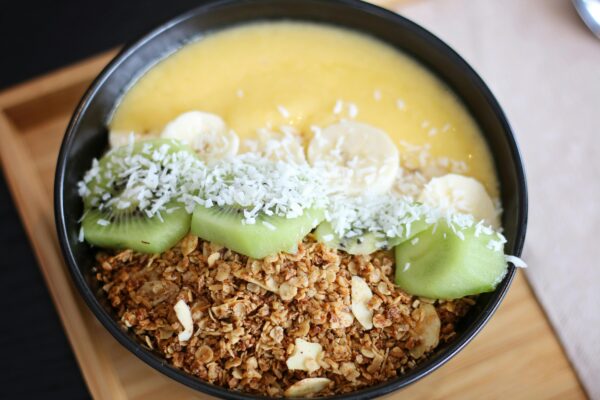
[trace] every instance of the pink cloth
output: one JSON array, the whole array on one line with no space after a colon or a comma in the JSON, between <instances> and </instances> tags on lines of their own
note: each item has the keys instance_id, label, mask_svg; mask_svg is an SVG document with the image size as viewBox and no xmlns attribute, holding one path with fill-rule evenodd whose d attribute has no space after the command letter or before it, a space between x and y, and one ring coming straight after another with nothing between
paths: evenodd
<instances>
[{"instance_id":1,"label":"pink cloth","mask_svg":"<svg viewBox=\"0 0 600 400\"><path fill-rule=\"evenodd\" d=\"M530 193L529 224L524 259L529 265L527 276L566 350L590 397L600 400L600 41L591 34L579 19L569 0L437 0L409 3L397 11L419 23L443 39L473 65L492 89L507 113L521 148L526 167Z\"/></svg>"}]
</instances>

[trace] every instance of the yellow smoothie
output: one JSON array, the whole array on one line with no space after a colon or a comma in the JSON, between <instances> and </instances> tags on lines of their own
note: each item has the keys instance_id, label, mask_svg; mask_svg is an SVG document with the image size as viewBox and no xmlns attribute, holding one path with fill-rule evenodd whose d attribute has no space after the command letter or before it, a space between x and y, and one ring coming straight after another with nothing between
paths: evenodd
<instances>
[{"instance_id":1,"label":"yellow smoothie","mask_svg":"<svg viewBox=\"0 0 600 400\"><path fill-rule=\"evenodd\" d=\"M465 174L482 181L491 197L498 197L498 186L491 156L477 125L462 103L449 88L427 69L411 58L379 40L360 33L327 25L295 22L263 22L243 25L217 32L185 46L153 67L138 80L120 101L110 122L110 128L118 131L160 132L166 123L185 111L200 110L220 115L242 139L254 138L258 128L290 125L308 139L311 135L310 125L325 126L342 119L352 119L372 125L386 131L398 146L401 156L409 156L407 149L413 146L430 146L428 152L433 157L444 157L466 165Z\"/></svg>"}]
</instances>

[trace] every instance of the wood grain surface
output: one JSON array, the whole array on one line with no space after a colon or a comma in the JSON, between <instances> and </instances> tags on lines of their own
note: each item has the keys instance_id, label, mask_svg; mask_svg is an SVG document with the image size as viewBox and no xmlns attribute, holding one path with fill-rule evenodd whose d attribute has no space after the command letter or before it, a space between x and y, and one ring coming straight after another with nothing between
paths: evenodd
<instances>
[{"instance_id":1,"label":"wood grain surface","mask_svg":"<svg viewBox=\"0 0 600 400\"><path fill-rule=\"evenodd\" d=\"M66 126L77 101L92 79L115 53L111 52L11 89L0 95L0 154L3 170L32 244L45 279L89 389L95 399L138 399L189 398L204 399L208 398L173 381L153 370L123 348L105 331L87 308L74 288L62 259L55 232L53 213L53 176L59 147ZM519 274L500 309L480 334L457 356L433 374L400 392L393 394L387 398L438 399L581 399L585 395L554 334L522 274Z\"/></svg>"}]
</instances>

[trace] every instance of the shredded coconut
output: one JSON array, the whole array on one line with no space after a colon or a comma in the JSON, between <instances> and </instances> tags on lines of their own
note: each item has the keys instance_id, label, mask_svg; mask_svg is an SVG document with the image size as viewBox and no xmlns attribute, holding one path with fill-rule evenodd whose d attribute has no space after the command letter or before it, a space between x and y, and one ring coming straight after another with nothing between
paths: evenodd
<instances>
[{"instance_id":1,"label":"shredded coconut","mask_svg":"<svg viewBox=\"0 0 600 400\"><path fill-rule=\"evenodd\" d=\"M333 113L335 114L339 114L343 111L343 107L344 105L343 101L338 99L335 104L333 109Z\"/></svg>"},{"instance_id":2,"label":"shredded coconut","mask_svg":"<svg viewBox=\"0 0 600 400\"><path fill-rule=\"evenodd\" d=\"M134 207L149 217L156 216L160 219L178 208L177 203L191 213L198 204L207 208L230 206L241 208L245 224L255 224L259 214L289 218L299 217L309 208L325 209L325 216L340 239L352 239L370 232L374 235L380 248L388 247L390 239L410 236L413 223L423 221L437 229L437 224L444 220L456 236L464 240L463 229L474 228L476 237L483 234L492 237L486 247L494 251L502 251L506 240L502 234L469 215L430 207L414 201L432 174L429 170L427 175L415 170L398 173L393 193L375 196L366 195L351 197L333 191L325 182L323 170L308 165L305 161L295 164L285 161L289 158L292 141L295 147L302 149L298 133L290 126L281 126L282 137L271 141L259 152L251 152L206 165L191 152L171 146L177 142L165 142L159 146L148 143L129 144L110 153L101 163L94 159L90 168L78 185L79 193L89 205L100 210L105 209L128 210ZM407 154L416 153L421 167L433 165L426 146L416 146L402 142ZM449 169L459 168L460 163L441 158L434 165ZM520 259L506 258L517 266L525 265ZM311 126L316 139L320 134L320 127ZM109 220L101 219L96 222L103 227L110 224ZM262 220L263 225L270 229L277 229L271 224ZM369 168L364 167L365 181L369 178ZM343 145L343 136L336 145L336 149ZM341 100L335 105L343 110L344 105ZM410 168L407 159L403 157L402 164ZM83 237L83 230L79 231L79 238ZM416 238L411 241L413 245L418 242ZM270 154L278 157L264 157Z\"/></svg>"},{"instance_id":3,"label":"shredded coconut","mask_svg":"<svg viewBox=\"0 0 600 400\"><path fill-rule=\"evenodd\" d=\"M349 239L359 237L372 232L379 240L377 246L381 248L389 248L391 239L411 237L412 225L418 221L434 226L432 232L435 233L439 223L445 223L459 239L465 240L464 229L475 228L475 234L492 234L490 241L487 245L489 249L501 252L507 240L501 234L493 231L491 227L484 225L483 221L478 222L470 215L461 213L451 210L444 210L414 202L412 198L393 194L388 195L348 197L340 195L332 196L326 215L326 219L331 225L335 234L341 239ZM418 243L413 240L412 245Z\"/></svg>"},{"instance_id":4,"label":"shredded coconut","mask_svg":"<svg viewBox=\"0 0 600 400\"><path fill-rule=\"evenodd\" d=\"M343 113L345 109L347 112L347 116L352 119L356 118L358 116L359 110L358 106L352 102L346 102L340 99L338 99L335 104L333 110L333 114L338 115Z\"/></svg>"},{"instance_id":5,"label":"shredded coconut","mask_svg":"<svg viewBox=\"0 0 600 400\"><path fill-rule=\"evenodd\" d=\"M193 320L191 311L188 305L183 300L179 300L173 308L176 313L176 317L184 329L178 334L178 338L180 342L185 342L189 340L192 336L193 332Z\"/></svg>"},{"instance_id":6,"label":"shredded coconut","mask_svg":"<svg viewBox=\"0 0 600 400\"><path fill-rule=\"evenodd\" d=\"M290 117L290 113L284 106L280 105L278 105L277 108L282 117L287 119L288 118Z\"/></svg>"},{"instance_id":7,"label":"shredded coconut","mask_svg":"<svg viewBox=\"0 0 600 400\"><path fill-rule=\"evenodd\" d=\"M357 117L358 113L358 108L356 104L352 103L348 103L348 113L349 117L353 119Z\"/></svg>"},{"instance_id":8,"label":"shredded coconut","mask_svg":"<svg viewBox=\"0 0 600 400\"><path fill-rule=\"evenodd\" d=\"M190 196L184 200L188 210L193 210L196 204L200 204L206 207L219 206L236 206L244 209L244 221L249 224L253 224L259 213L292 218L301 216L306 208L324 208L328 201L324 184L319 174L307 165L296 165L280 161L271 161L251 152L213 164L210 168L205 170L205 175L194 179L197 196Z\"/></svg>"},{"instance_id":9,"label":"shredded coconut","mask_svg":"<svg viewBox=\"0 0 600 400\"><path fill-rule=\"evenodd\" d=\"M268 229L273 230L273 231L277 229L277 227L276 226L272 224L267 221L262 221L263 225L267 227Z\"/></svg>"},{"instance_id":10,"label":"shredded coconut","mask_svg":"<svg viewBox=\"0 0 600 400\"><path fill-rule=\"evenodd\" d=\"M190 214L197 204L210 208L214 206L236 206L244 209L244 223L254 224L259 213L290 218L301 216L306 208L323 208L327 202L326 190L319 175L307 165L295 165L280 161L272 161L253 153L249 153L214 163L209 168L189 151L174 151L168 143L157 148L146 143L134 153L133 146L113 153L104 162L104 176L100 176L100 167L98 161L94 160L90 169L79 184L79 195L88 198L90 205L101 210L111 207L117 210L125 210L135 206L149 217L157 216L161 218L160 213L172 209L172 202L182 203ZM116 185L121 189L116 197L110 196L111 191ZM105 226L109 221L99 219L98 224Z\"/></svg>"},{"instance_id":11,"label":"shredded coconut","mask_svg":"<svg viewBox=\"0 0 600 400\"><path fill-rule=\"evenodd\" d=\"M516 267L519 268L527 268L527 264L520 258L515 256L509 255L505 255L505 258L506 262L511 263Z\"/></svg>"},{"instance_id":12,"label":"shredded coconut","mask_svg":"<svg viewBox=\"0 0 600 400\"><path fill-rule=\"evenodd\" d=\"M257 140L246 140L244 143L249 152L255 153L265 158L276 161L279 160L295 164L306 164L306 159L303 145L302 145L300 133L292 126L288 125L283 125L279 127L279 131L267 128L261 128L257 129Z\"/></svg>"}]
</instances>

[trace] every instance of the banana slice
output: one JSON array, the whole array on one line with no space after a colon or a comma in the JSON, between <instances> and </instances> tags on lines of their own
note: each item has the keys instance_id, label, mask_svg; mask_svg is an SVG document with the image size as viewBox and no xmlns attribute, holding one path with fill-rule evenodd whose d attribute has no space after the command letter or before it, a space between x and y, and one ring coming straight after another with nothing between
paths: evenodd
<instances>
[{"instance_id":1,"label":"banana slice","mask_svg":"<svg viewBox=\"0 0 600 400\"><path fill-rule=\"evenodd\" d=\"M455 174L448 174L441 177L431 179L419 196L419 202L445 210L451 210L472 215L477 221L482 220L496 229L500 227L499 219L493 202L480 182L473 178Z\"/></svg>"},{"instance_id":2,"label":"banana slice","mask_svg":"<svg viewBox=\"0 0 600 400\"><path fill-rule=\"evenodd\" d=\"M161 137L166 138L170 138L179 140L189 145L204 159L212 161L232 156L238 153L239 145L239 139L235 132L229 129L221 117L214 114L198 111L191 111L182 114L167 124L162 132Z\"/></svg>"},{"instance_id":3,"label":"banana slice","mask_svg":"<svg viewBox=\"0 0 600 400\"><path fill-rule=\"evenodd\" d=\"M343 192L349 195L356 195L366 192L373 194L380 194L389 191L393 184L399 168L399 155L397 147L384 131L367 124L350 121L343 121L324 128L321 132L317 131L308 148L308 160L315 167L321 169L324 176L330 184L333 191Z\"/></svg>"},{"instance_id":4,"label":"banana slice","mask_svg":"<svg viewBox=\"0 0 600 400\"><path fill-rule=\"evenodd\" d=\"M109 144L111 149L128 145L133 135L133 141L136 142L157 138L159 136L154 133L139 133L132 131L126 131L114 130L109 132Z\"/></svg>"}]
</instances>

